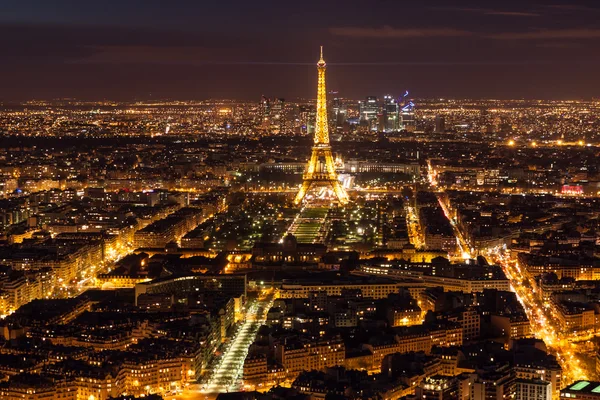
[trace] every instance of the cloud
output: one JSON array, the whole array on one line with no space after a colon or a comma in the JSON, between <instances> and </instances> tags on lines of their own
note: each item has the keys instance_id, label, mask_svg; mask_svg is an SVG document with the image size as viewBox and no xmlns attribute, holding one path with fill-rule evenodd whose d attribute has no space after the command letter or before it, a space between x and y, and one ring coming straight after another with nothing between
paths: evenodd
<instances>
[{"instance_id":1,"label":"cloud","mask_svg":"<svg viewBox=\"0 0 600 400\"><path fill-rule=\"evenodd\" d=\"M335 36L339 36L359 38L418 38L441 37L454 37L467 36L471 35L471 32L450 28L394 28L385 24L385 26L378 28L344 27L338 27L330 28L330 32Z\"/></svg>"},{"instance_id":2,"label":"cloud","mask_svg":"<svg viewBox=\"0 0 600 400\"><path fill-rule=\"evenodd\" d=\"M565 11L571 11L592 12L600 12L600 9L598 8L591 7L582 5L566 4L553 4L549 5L546 5L547 8L556 9L556 10Z\"/></svg>"},{"instance_id":3,"label":"cloud","mask_svg":"<svg viewBox=\"0 0 600 400\"><path fill-rule=\"evenodd\" d=\"M486 36L489 38L503 40L535 40L558 39L596 39L600 38L600 29L595 29L578 28L574 29L550 30L541 30L525 32L506 32Z\"/></svg>"},{"instance_id":4,"label":"cloud","mask_svg":"<svg viewBox=\"0 0 600 400\"><path fill-rule=\"evenodd\" d=\"M566 49L579 49L585 47L581 43L577 43L569 41L561 41L559 42L539 42L536 46L536 47L543 48Z\"/></svg>"},{"instance_id":5,"label":"cloud","mask_svg":"<svg viewBox=\"0 0 600 400\"><path fill-rule=\"evenodd\" d=\"M51 24L4 24L0 23L0 47L4 54L3 63L19 64L36 63L46 64L59 63L128 63L152 61L153 57L161 58L154 63L175 63L200 62L204 56L220 59L230 53L235 54L248 42L244 38L237 40L230 36L205 32L192 33L158 28L137 28L102 26L67 25Z\"/></svg>"},{"instance_id":6,"label":"cloud","mask_svg":"<svg viewBox=\"0 0 600 400\"><path fill-rule=\"evenodd\" d=\"M70 61L71 64L119 64L172 65L203 66L266 66L270 65L291 66L314 66L316 62L302 62L253 59L243 59L244 55L224 49L216 49L204 47L185 46L175 47L131 46L92 46L88 48L89 56Z\"/></svg>"},{"instance_id":7,"label":"cloud","mask_svg":"<svg viewBox=\"0 0 600 400\"><path fill-rule=\"evenodd\" d=\"M529 12L507 11L486 10L482 12L485 15L511 16L520 17L539 17L542 15L538 13Z\"/></svg>"},{"instance_id":8,"label":"cloud","mask_svg":"<svg viewBox=\"0 0 600 400\"><path fill-rule=\"evenodd\" d=\"M541 14L535 12L523 11L517 11L503 10L482 8L446 7L436 7L435 10L444 11L453 11L474 13L478 13L483 15L500 16L523 17L541 17Z\"/></svg>"},{"instance_id":9,"label":"cloud","mask_svg":"<svg viewBox=\"0 0 600 400\"><path fill-rule=\"evenodd\" d=\"M89 64L89 63L124 64L138 63L143 64L192 64L199 63L209 58L214 58L215 54L215 50L202 47L184 46L175 47L143 46L88 46L91 55L87 57L75 60L74 63Z\"/></svg>"},{"instance_id":10,"label":"cloud","mask_svg":"<svg viewBox=\"0 0 600 400\"><path fill-rule=\"evenodd\" d=\"M240 39L225 35L207 32L188 32L164 29L160 27L152 28L141 28L93 25L88 26L82 25L36 24L0 24L0 45L13 48L39 46L81 47L92 46L136 46L175 47L188 46L193 47L222 48L226 47L234 49L248 41L244 38Z\"/></svg>"}]
</instances>

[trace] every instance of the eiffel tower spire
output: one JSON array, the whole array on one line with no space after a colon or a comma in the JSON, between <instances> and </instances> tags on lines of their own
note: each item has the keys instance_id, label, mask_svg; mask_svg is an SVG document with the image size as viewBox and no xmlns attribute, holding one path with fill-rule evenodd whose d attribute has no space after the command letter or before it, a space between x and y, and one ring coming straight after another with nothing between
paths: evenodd
<instances>
[{"instance_id":1,"label":"eiffel tower spire","mask_svg":"<svg viewBox=\"0 0 600 400\"><path fill-rule=\"evenodd\" d=\"M330 145L329 138L327 111L326 85L325 78L326 63L323 57L323 48L321 45L321 51L320 58L317 64L318 76L316 115L314 142L311 157L307 165L306 171L303 176L303 183L295 199L295 204L300 204L308 191L313 187L317 187L328 186L332 188L339 202L343 204L349 203L348 197L346 192L338 180Z\"/></svg>"}]
</instances>

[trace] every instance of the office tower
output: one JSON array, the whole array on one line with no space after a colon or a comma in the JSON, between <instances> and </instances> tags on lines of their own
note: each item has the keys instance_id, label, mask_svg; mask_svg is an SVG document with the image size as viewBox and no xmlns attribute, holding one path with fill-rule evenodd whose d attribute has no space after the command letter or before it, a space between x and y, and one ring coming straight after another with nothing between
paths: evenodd
<instances>
[{"instance_id":1,"label":"office tower","mask_svg":"<svg viewBox=\"0 0 600 400\"><path fill-rule=\"evenodd\" d=\"M311 135L313 135L315 132L316 107L313 105L301 105L299 108L300 120L302 128L302 132Z\"/></svg>"},{"instance_id":2,"label":"office tower","mask_svg":"<svg viewBox=\"0 0 600 400\"><path fill-rule=\"evenodd\" d=\"M336 97L332 103L332 118L336 128L342 127L346 121L347 117L347 107L342 98Z\"/></svg>"},{"instance_id":3,"label":"office tower","mask_svg":"<svg viewBox=\"0 0 600 400\"><path fill-rule=\"evenodd\" d=\"M410 132L414 131L416 126L414 112L414 104L412 101L408 101L408 103L402 107L401 112L401 129L406 130Z\"/></svg>"},{"instance_id":4,"label":"office tower","mask_svg":"<svg viewBox=\"0 0 600 400\"><path fill-rule=\"evenodd\" d=\"M360 121L361 125L366 125L369 130L377 130L378 126L377 121L379 110L379 106L377 97L373 96L368 96L364 101L360 101L359 104Z\"/></svg>"},{"instance_id":5,"label":"office tower","mask_svg":"<svg viewBox=\"0 0 600 400\"><path fill-rule=\"evenodd\" d=\"M259 106L259 114L260 120L259 125L260 129L265 130L270 129L270 116L271 108L269 99L263 95Z\"/></svg>"},{"instance_id":6,"label":"office tower","mask_svg":"<svg viewBox=\"0 0 600 400\"><path fill-rule=\"evenodd\" d=\"M276 98L271 102L270 113L270 128L271 132L276 134L283 133L285 129L285 103L283 98Z\"/></svg>"},{"instance_id":7,"label":"office tower","mask_svg":"<svg viewBox=\"0 0 600 400\"><path fill-rule=\"evenodd\" d=\"M445 117L441 116L442 115L437 115L435 118L435 133L444 133L446 129L445 126Z\"/></svg>"},{"instance_id":8,"label":"office tower","mask_svg":"<svg viewBox=\"0 0 600 400\"><path fill-rule=\"evenodd\" d=\"M383 115L384 121L382 130L385 132L390 132L399 130L400 114L400 108L398 103L396 99L389 95L384 96Z\"/></svg>"}]
</instances>

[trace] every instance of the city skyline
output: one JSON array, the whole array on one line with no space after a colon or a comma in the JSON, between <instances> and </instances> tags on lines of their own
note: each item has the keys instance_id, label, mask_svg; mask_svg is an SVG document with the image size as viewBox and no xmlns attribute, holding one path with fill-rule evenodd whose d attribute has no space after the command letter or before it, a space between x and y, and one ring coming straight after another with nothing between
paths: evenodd
<instances>
[{"instance_id":1,"label":"city skyline","mask_svg":"<svg viewBox=\"0 0 600 400\"><path fill-rule=\"evenodd\" d=\"M227 1L218 2L139 0L101 2L6 0L0 13L0 107L0 400L134 400L557 400L565 398L600 400L600 100L595 97L600 45L599 6L581 1L502 2L448 1Z\"/></svg>"}]
</instances>

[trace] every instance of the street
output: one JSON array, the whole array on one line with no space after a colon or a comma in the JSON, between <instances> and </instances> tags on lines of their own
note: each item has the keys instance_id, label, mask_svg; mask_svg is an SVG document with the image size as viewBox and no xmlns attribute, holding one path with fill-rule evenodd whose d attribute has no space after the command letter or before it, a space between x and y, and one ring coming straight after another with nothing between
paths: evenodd
<instances>
[{"instance_id":1,"label":"street","mask_svg":"<svg viewBox=\"0 0 600 400\"><path fill-rule=\"evenodd\" d=\"M214 371L209 378L207 382L201 385L200 392L207 394L220 393L240 390L242 387L242 378L244 361L248 353L248 349L255 339L258 330L265 320L267 312L272 305L273 299L273 293L270 293L249 304L245 320L235 335L224 350L224 354L220 357Z\"/></svg>"}]
</instances>

